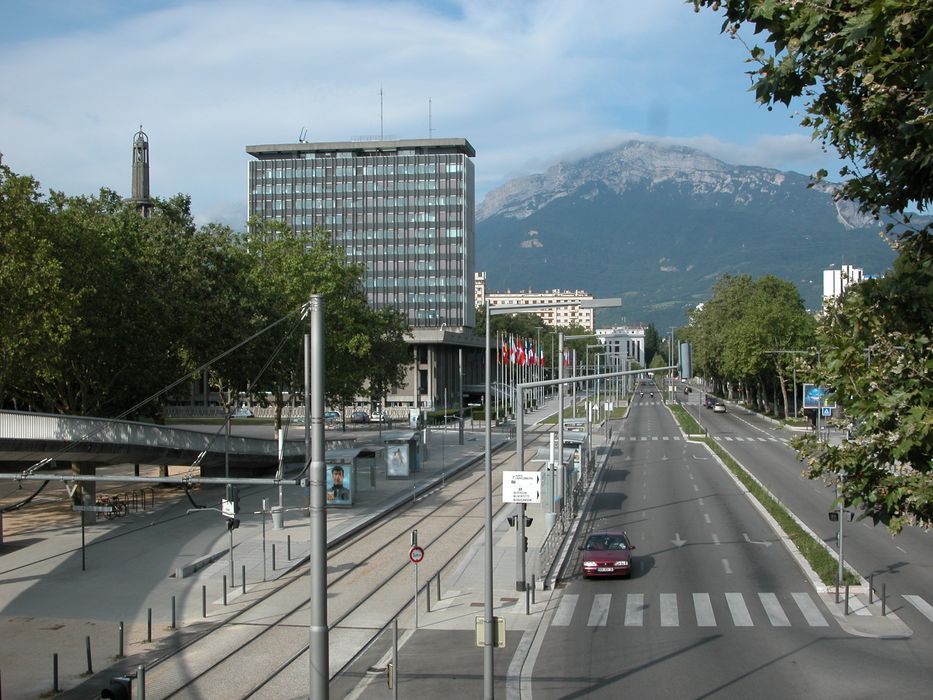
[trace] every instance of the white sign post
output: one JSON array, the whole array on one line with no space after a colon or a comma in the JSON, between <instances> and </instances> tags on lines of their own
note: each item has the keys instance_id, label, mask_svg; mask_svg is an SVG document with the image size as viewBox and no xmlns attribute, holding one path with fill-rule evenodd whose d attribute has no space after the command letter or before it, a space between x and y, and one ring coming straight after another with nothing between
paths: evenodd
<instances>
[{"instance_id":1,"label":"white sign post","mask_svg":"<svg viewBox=\"0 0 933 700\"><path fill-rule=\"evenodd\" d=\"M540 472L534 471L503 471L502 498L504 503L514 503L525 504L541 502L541 479Z\"/></svg>"}]
</instances>

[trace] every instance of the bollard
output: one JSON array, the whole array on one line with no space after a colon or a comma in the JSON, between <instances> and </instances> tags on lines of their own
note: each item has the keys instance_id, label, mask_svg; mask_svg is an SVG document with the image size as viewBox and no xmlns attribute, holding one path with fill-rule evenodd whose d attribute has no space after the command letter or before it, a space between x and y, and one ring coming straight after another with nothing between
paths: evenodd
<instances>
[{"instance_id":1,"label":"bollard","mask_svg":"<svg viewBox=\"0 0 933 700\"><path fill-rule=\"evenodd\" d=\"M227 604L227 577L225 574L223 577L223 605L226 606Z\"/></svg>"},{"instance_id":2,"label":"bollard","mask_svg":"<svg viewBox=\"0 0 933 700\"><path fill-rule=\"evenodd\" d=\"M291 559L291 539L289 534L287 537L287 560L290 561Z\"/></svg>"},{"instance_id":3,"label":"bollard","mask_svg":"<svg viewBox=\"0 0 933 700\"><path fill-rule=\"evenodd\" d=\"M176 629L176 596L172 594L171 605L171 628L172 630Z\"/></svg>"},{"instance_id":4,"label":"bollard","mask_svg":"<svg viewBox=\"0 0 933 700\"><path fill-rule=\"evenodd\" d=\"M848 583L845 586L845 597L844 614L846 617L849 613L849 589L850 587Z\"/></svg>"},{"instance_id":5,"label":"bollard","mask_svg":"<svg viewBox=\"0 0 933 700\"><path fill-rule=\"evenodd\" d=\"M246 565L244 564L241 569L241 578L242 594L246 594Z\"/></svg>"},{"instance_id":6,"label":"bollard","mask_svg":"<svg viewBox=\"0 0 933 700\"><path fill-rule=\"evenodd\" d=\"M118 644L118 649L117 658L124 658L124 622L120 621L119 625Z\"/></svg>"},{"instance_id":7,"label":"bollard","mask_svg":"<svg viewBox=\"0 0 933 700\"><path fill-rule=\"evenodd\" d=\"M873 580L874 574L872 573L869 577L869 604L873 604Z\"/></svg>"},{"instance_id":8,"label":"bollard","mask_svg":"<svg viewBox=\"0 0 933 700\"><path fill-rule=\"evenodd\" d=\"M207 612L206 589L206 585L202 585L202 617L207 618Z\"/></svg>"},{"instance_id":9,"label":"bollard","mask_svg":"<svg viewBox=\"0 0 933 700\"><path fill-rule=\"evenodd\" d=\"M58 654L53 652L53 691L56 693L60 692L58 677Z\"/></svg>"},{"instance_id":10,"label":"bollard","mask_svg":"<svg viewBox=\"0 0 933 700\"><path fill-rule=\"evenodd\" d=\"M272 571L275 572L276 568L276 554L275 543L273 543L272 546Z\"/></svg>"},{"instance_id":11,"label":"bollard","mask_svg":"<svg viewBox=\"0 0 933 700\"><path fill-rule=\"evenodd\" d=\"M151 643L152 639L152 609L148 607L147 612L147 642Z\"/></svg>"},{"instance_id":12,"label":"bollard","mask_svg":"<svg viewBox=\"0 0 933 700\"><path fill-rule=\"evenodd\" d=\"M137 671L137 692L136 696L138 700L145 700L145 665L139 665Z\"/></svg>"},{"instance_id":13,"label":"bollard","mask_svg":"<svg viewBox=\"0 0 933 700\"><path fill-rule=\"evenodd\" d=\"M532 604L535 604L535 587L536 589L535 582L535 576L536 575L532 574L531 579L531 600Z\"/></svg>"},{"instance_id":14,"label":"bollard","mask_svg":"<svg viewBox=\"0 0 933 700\"><path fill-rule=\"evenodd\" d=\"M431 613L431 602L430 589L431 591L430 580L425 587L426 591L426 612Z\"/></svg>"},{"instance_id":15,"label":"bollard","mask_svg":"<svg viewBox=\"0 0 933 700\"><path fill-rule=\"evenodd\" d=\"M86 646L87 674L88 676L93 675L92 660L91 647L90 636L86 636Z\"/></svg>"},{"instance_id":16,"label":"bollard","mask_svg":"<svg viewBox=\"0 0 933 700\"><path fill-rule=\"evenodd\" d=\"M437 601L441 601L441 573L439 570L436 575L436 579L437 595L436 594Z\"/></svg>"},{"instance_id":17,"label":"bollard","mask_svg":"<svg viewBox=\"0 0 933 700\"><path fill-rule=\"evenodd\" d=\"M530 591L526 581L524 587L525 591L526 615L530 615Z\"/></svg>"},{"instance_id":18,"label":"bollard","mask_svg":"<svg viewBox=\"0 0 933 700\"><path fill-rule=\"evenodd\" d=\"M886 583L882 583L882 593L881 597L882 609L882 616L886 616Z\"/></svg>"}]
</instances>

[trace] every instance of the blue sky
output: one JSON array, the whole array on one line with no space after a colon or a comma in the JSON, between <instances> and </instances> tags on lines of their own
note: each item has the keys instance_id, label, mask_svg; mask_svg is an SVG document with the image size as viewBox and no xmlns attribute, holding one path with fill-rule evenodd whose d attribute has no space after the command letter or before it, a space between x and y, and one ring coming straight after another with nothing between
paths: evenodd
<instances>
[{"instance_id":1,"label":"blue sky","mask_svg":"<svg viewBox=\"0 0 933 700\"><path fill-rule=\"evenodd\" d=\"M129 195L131 141L141 123L150 140L152 194L190 193L197 222L220 221L241 228L246 215L247 144L295 142L304 128L309 141L345 140L380 134L380 88L383 92L383 133L389 138L427 138L429 100L435 137L466 137L474 146L478 197L512 177L542 170L558 160L607 148L629 138L657 139L696 147L730 163L766 166L807 173L839 167L782 106L769 112L749 94L745 46L720 34L721 18L708 10L697 14L684 0L445 0L441 2L277 0L247 1L0 0L0 147L5 165L38 178L43 186L71 194L94 193L102 186Z\"/></svg>"}]
</instances>

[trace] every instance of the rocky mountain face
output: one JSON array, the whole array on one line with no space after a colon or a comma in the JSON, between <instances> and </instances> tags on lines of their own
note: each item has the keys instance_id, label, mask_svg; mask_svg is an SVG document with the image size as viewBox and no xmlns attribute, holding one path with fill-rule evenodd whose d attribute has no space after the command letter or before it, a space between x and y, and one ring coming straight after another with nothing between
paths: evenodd
<instances>
[{"instance_id":1,"label":"rocky mountain face","mask_svg":"<svg viewBox=\"0 0 933 700\"><path fill-rule=\"evenodd\" d=\"M808 176L758 167L730 165L691 148L630 141L614 149L571 162L561 162L544 173L515 179L490 192L477 208L476 270L486 271L489 291L584 289L598 296L622 296L624 309L599 316L599 323L653 321L658 328L686 323L686 311L709 297L711 285L723 274L776 275L796 283L809 308L819 308L822 289L822 270L847 262L879 275L888 268L895 254L879 235L881 226L860 214L853 204L833 201L831 183L808 188Z\"/></svg>"}]
</instances>

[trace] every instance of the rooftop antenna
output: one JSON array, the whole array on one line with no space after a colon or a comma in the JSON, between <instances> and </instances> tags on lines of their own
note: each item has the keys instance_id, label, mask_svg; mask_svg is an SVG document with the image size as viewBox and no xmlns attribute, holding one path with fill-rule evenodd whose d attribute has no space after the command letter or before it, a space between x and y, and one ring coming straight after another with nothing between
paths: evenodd
<instances>
[{"instance_id":1,"label":"rooftop antenna","mask_svg":"<svg viewBox=\"0 0 933 700\"><path fill-rule=\"evenodd\" d=\"M302 127L300 133L299 132L298 142L301 143L307 143L306 137L307 133L307 131L306 127Z\"/></svg>"},{"instance_id":2,"label":"rooftop antenna","mask_svg":"<svg viewBox=\"0 0 933 700\"><path fill-rule=\"evenodd\" d=\"M380 140L384 140L383 121L383 90L381 85L380 87L379 95L380 99Z\"/></svg>"},{"instance_id":3,"label":"rooftop antenna","mask_svg":"<svg viewBox=\"0 0 933 700\"><path fill-rule=\"evenodd\" d=\"M432 115L432 101L430 97L429 99L429 139L433 138Z\"/></svg>"}]
</instances>

